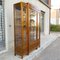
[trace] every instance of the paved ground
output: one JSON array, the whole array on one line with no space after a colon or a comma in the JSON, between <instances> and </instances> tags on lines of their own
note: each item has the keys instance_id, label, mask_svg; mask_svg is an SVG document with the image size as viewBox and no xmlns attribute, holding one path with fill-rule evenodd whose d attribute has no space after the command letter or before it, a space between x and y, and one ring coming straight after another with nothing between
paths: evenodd
<instances>
[{"instance_id":1,"label":"paved ground","mask_svg":"<svg viewBox=\"0 0 60 60\"><path fill-rule=\"evenodd\" d=\"M49 48L48 46L43 52L40 52L42 53L33 59L34 60L60 60L60 37L58 38L50 45L49 44Z\"/></svg>"},{"instance_id":2,"label":"paved ground","mask_svg":"<svg viewBox=\"0 0 60 60\"><path fill-rule=\"evenodd\" d=\"M5 48L5 43L4 42L6 41L0 41L0 51L4 50Z\"/></svg>"},{"instance_id":3,"label":"paved ground","mask_svg":"<svg viewBox=\"0 0 60 60\"><path fill-rule=\"evenodd\" d=\"M41 50L40 48L34 51L27 56L24 57L24 59L20 59L20 56L14 56L14 41L9 41L9 44L8 45L9 48L8 48L8 52L2 54L0 54L0 60L49 60L50 59L50 60L58 60L59 59L60 60L59 56L60 57L59 52L60 52L60 50L55 50L59 48L60 49L59 47L60 40L59 40L60 38L56 40L55 39L60 36L60 33L51 33L50 35L48 35L47 36L45 35L43 36L43 35L41 35L41 46L43 46L44 45L44 47L48 46L48 45L50 41L54 41L53 44L51 44L51 46L49 46L49 48L47 48L42 52L41 55L37 55L40 54ZM58 59L56 59L56 57L57 57ZM53 51L51 52L51 51ZM54 52L54 51L56 51ZM55 57L55 59L54 58ZM56 42L55 41L56 41ZM52 43L52 42L51 42ZM57 46L58 46L58 47ZM50 52L50 53L49 53ZM52 52L53 52L53 53ZM51 56L50 56L51 55ZM54 56L53 55L54 55ZM35 57L36 56L36 57ZM55 56L56 56L56 57ZM34 58L35 57L35 58ZM34 58L34 59L33 58Z\"/></svg>"}]
</instances>

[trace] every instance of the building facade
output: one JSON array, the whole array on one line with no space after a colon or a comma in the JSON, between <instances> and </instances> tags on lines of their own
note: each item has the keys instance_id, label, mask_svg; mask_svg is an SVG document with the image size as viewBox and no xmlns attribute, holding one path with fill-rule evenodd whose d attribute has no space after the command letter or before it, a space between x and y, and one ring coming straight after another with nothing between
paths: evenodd
<instances>
[{"instance_id":1,"label":"building facade","mask_svg":"<svg viewBox=\"0 0 60 60\"><path fill-rule=\"evenodd\" d=\"M4 9L5 13L4 11L5 17L5 41L6 45L5 43L6 49L6 51L11 48L12 48L13 45L14 47L14 12L13 5L18 2L20 2L20 0L5 0L4 3ZM49 31L50 27L49 29L50 21L50 5L51 1L49 0L23 0L23 2L28 2L33 5L40 10L40 19L41 33L43 33L45 35L49 35ZM11 42L12 42L12 43L11 44ZM11 45L12 45L12 46L11 47Z\"/></svg>"},{"instance_id":2,"label":"building facade","mask_svg":"<svg viewBox=\"0 0 60 60\"><path fill-rule=\"evenodd\" d=\"M60 9L53 9L52 7L51 12L51 24L58 25L60 25Z\"/></svg>"}]
</instances>

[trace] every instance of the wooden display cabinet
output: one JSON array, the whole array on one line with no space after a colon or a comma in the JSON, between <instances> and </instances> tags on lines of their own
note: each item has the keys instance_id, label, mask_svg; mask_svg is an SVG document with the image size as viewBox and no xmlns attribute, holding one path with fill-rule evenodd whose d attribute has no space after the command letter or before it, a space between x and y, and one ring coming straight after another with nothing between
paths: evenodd
<instances>
[{"instance_id":1,"label":"wooden display cabinet","mask_svg":"<svg viewBox=\"0 0 60 60\"><path fill-rule=\"evenodd\" d=\"M15 49L14 52L15 50L15 56L16 54L21 56L22 57L25 55L27 55L32 51L36 49L40 46L40 30L39 17L39 13L37 9L35 7L28 3L21 2L19 3L14 4L14 38L15 36L14 43L15 48L14 46Z\"/></svg>"}]
</instances>

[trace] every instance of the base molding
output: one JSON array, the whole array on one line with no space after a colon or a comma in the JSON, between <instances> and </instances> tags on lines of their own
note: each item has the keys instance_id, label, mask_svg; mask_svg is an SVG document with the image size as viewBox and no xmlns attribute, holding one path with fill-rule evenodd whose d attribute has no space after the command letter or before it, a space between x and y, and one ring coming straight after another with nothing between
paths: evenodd
<instances>
[{"instance_id":1,"label":"base molding","mask_svg":"<svg viewBox=\"0 0 60 60\"><path fill-rule=\"evenodd\" d=\"M53 42L57 39L53 39L53 40L48 41L45 43L40 47L36 50L32 52L27 56L22 59L27 60L32 60L33 58L38 56L38 54L39 56L41 52L46 48Z\"/></svg>"},{"instance_id":2,"label":"base molding","mask_svg":"<svg viewBox=\"0 0 60 60\"><path fill-rule=\"evenodd\" d=\"M9 50L2 50L4 51L0 51L0 54L2 54L8 51Z\"/></svg>"}]
</instances>

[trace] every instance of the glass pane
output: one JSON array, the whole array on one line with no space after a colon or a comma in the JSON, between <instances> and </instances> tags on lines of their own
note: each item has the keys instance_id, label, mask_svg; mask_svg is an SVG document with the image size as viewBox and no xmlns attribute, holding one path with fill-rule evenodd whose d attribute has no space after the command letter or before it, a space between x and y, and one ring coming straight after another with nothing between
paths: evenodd
<instances>
[{"instance_id":1,"label":"glass pane","mask_svg":"<svg viewBox=\"0 0 60 60\"><path fill-rule=\"evenodd\" d=\"M30 12L30 41L32 41L36 40L36 11L35 11L31 9Z\"/></svg>"},{"instance_id":2,"label":"glass pane","mask_svg":"<svg viewBox=\"0 0 60 60\"><path fill-rule=\"evenodd\" d=\"M48 4L48 0L41 0L44 2L47 4Z\"/></svg>"},{"instance_id":3,"label":"glass pane","mask_svg":"<svg viewBox=\"0 0 60 60\"><path fill-rule=\"evenodd\" d=\"M24 45L22 46L26 46L26 39L27 41L26 36L26 7L24 3L23 12L23 18L24 22L23 23L24 35L23 34L24 41Z\"/></svg>"},{"instance_id":4,"label":"glass pane","mask_svg":"<svg viewBox=\"0 0 60 60\"><path fill-rule=\"evenodd\" d=\"M5 25L4 14L4 10L3 1L1 0L0 3L0 51L2 51L6 49L5 40Z\"/></svg>"},{"instance_id":5,"label":"glass pane","mask_svg":"<svg viewBox=\"0 0 60 60\"><path fill-rule=\"evenodd\" d=\"M21 46L22 46L22 42L21 35L21 27L22 29L21 22L22 24L21 17L21 11L19 6L15 7L15 35L16 43L16 47Z\"/></svg>"},{"instance_id":6,"label":"glass pane","mask_svg":"<svg viewBox=\"0 0 60 60\"><path fill-rule=\"evenodd\" d=\"M49 2L48 0L38 0L41 1L46 4L49 5L48 1Z\"/></svg>"}]
</instances>

